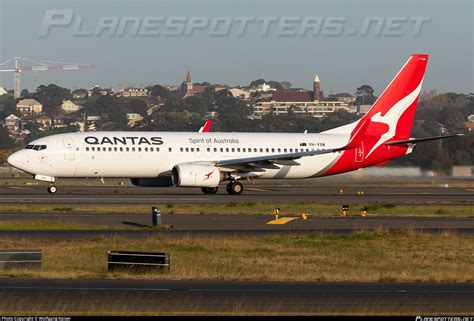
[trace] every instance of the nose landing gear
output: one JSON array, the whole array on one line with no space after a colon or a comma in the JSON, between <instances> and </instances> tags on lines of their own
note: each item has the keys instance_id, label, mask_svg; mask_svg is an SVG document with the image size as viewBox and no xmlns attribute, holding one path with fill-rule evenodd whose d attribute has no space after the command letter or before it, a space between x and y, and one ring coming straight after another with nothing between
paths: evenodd
<instances>
[{"instance_id":1,"label":"nose landing gear","mask_svg":"<svg viewBox=\"0 0 474 321\"><path fill-rule=\"evenodd\" d=\"M57 187L53 184L51 184L47 189L48 193L51 194L55 194L57 191Z\"/></svg>"}]
</instances>

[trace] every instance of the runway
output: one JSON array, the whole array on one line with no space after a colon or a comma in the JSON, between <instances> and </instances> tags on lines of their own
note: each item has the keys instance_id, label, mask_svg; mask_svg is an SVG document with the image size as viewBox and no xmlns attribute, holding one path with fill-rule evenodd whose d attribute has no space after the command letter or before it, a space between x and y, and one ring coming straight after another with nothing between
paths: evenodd
<instances>
[{"instance_id":1,"label":"runway","mask_svg":"<svg viewBox=\"0 0 474 321\"><path fill-rule=\"evenodd\" d=\"M13 214L0 214L0 221L32 221L36 220L93 225L110 228L101 230L59 230L37 231L1 231L0 239L70 240L91 239L98 236L107 237L114 237L118 236L126 238L137 239L158 235L166 235L177 236L190 234L197 235L251 235L324 233L331 234L350 234L363 231L386 230L394 231L407 230L437 234L445 232L467 235L474 235L474 218L401 217L311 217L306 220L300 218L283 225L270 225L266 223L274 218L270 215L162 215L162 224L172 229L156 230L150 229L151 221L151 215L101 214L34 214L17 213Z\"/></svg>"},{"instance_id":2,"label":"runway","mask_svg":"<svg viewBox=\"0 0 474 321\"><path fill-rule=\"evenodd\" d=\"M474 284L466 283L366 283L340 282L268 282L204 281L140 280L92 280L18 279L0 279L0 312L34 312L39 311L69 313L74 312L79 313L99 311L105 312L154 313L198 314L203 313L225 313L234 314L242 311L249 314L268 313L276 313L341 314L345 313L420 314L434 313L441 314L468 314L474 312L472 301L474 293Z\"/></svg>"},{"instance_id":3,"label":"runway","mask_svg":"<svg viewBox=\"0 0 474 321\"><path fill-rule=\"evenodd\" d=\"M246 184L243 195L228 195L222 187L216 195L204 195L199 188L145 188L125 186L80 187L60 186L56 195L48 195L44 186L9 186L0 188L0 204L35 203L53 203L86 204L90 203L107 204L136 204L171 203L217 203L238 202L311 202L338 203L345 202L349 203L362 202L390 202L399 204L406 203L416 204L460 202L466 204L474 204L474 188L415 187L392 187L388 186L382 187L352 187L344 189L344 193L340 196L338 187L317 186L261 185ZM358 195L358 191L363 191L365 195Z\"/></svg>"}]
</instances>

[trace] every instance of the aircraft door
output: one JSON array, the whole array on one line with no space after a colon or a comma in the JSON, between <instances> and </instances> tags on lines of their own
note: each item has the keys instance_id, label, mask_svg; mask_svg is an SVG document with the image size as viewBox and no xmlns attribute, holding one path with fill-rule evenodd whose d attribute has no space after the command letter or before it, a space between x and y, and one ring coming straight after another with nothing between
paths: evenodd
<instances>
[{"instance_id":1,"label":"aircraft door","mask_svg":"<svg viewBox=\"0 0 474 321\"><path fill-rule=\"evenodd\" d=\"M63 139L64 147L64 159L67 160L73 160L75 159L74 148L74 144L73 139L68 137Z\"/></svg>"}]
</instances>

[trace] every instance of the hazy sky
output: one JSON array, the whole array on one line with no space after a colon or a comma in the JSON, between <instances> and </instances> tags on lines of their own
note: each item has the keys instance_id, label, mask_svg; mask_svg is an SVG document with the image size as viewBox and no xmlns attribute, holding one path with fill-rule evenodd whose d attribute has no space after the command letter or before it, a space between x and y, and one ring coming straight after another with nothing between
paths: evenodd
<instances>
[{"instance_id":1,"label":"hazy sky","mask_svg":"<svg viewBox=\"0 0 474 321\"><path fill-rule=\"evenodd\" d=\"M117 89L131 85L176 84L184 80L187 69L191 70L194 82L206 81L231 85L245 85L257 78L289 81L296 87L310 88L315 74L319 75L324 92L355 92L355 88L361 84L371 84L378 94L389 82L411 53L427 53L431 55L423 90L451 91L468 93L474 91L473 80L473 0L432 1L380 0L325 1L303 0L196 0L86 1L0 0L0 63L13 56L27 57L46 60L96 64L96 70L60 72L23 73L22 88L34 89L41 84L55 83L70 88L87 88L96 84ZM122 36L108 28L94 35L100 28L101 19L108 18L123 24L127 17L134 17L143 24L146 19L155 18L160 35L140 31L135 35L131 27L125 30ZM189 21L207 21L205 26L189 35L164 35L165 25L175 18L182 19L184 28L189 27ZM61 21L62 26L52 26L46 36L41 32L50 10L61 10L65 19L64 12L73 14L69 22ZM363 34L364 25L373 17L382 18L385 26L390 18L402 25L391 35L389 29L377 32L375 23ZM215 36L210 24L219 22L219 17L231 17L233 25L230 34ZM303 22L312 17L322 19L323 25L318 34L300 34ZM251 19L246 30L239 35L235 28L235 20L240 17ZM428 18L418 35L414 35L413 17ZM12 89L12 73L0 73L0 85ZM270 24L266 35L261 35L264 23L255 21L276 17L276 22ZM281 35L281 22L289 18L289 27L283 30L290 35ZM78 35L78 32L94 34L90 36ZM82 21L81 28L74 28Z\"/></svg>"}]
</instances>

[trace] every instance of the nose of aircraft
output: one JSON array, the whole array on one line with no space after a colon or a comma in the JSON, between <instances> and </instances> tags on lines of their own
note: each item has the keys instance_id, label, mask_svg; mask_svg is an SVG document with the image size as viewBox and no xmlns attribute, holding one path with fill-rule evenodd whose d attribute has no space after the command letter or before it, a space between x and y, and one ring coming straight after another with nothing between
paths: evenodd
<instances>
[{"instance_id":1,"label":"nose of aircraft","mask_svg":"<svg viewBox=\"0 0 474 321\"><path fill-rule=\"evenodd\" d=\"M15 152L8 157L7 161L10 165L14 167L18 167L20 163L20 157L19 152Z\"/></svg>"}]
</instances>

